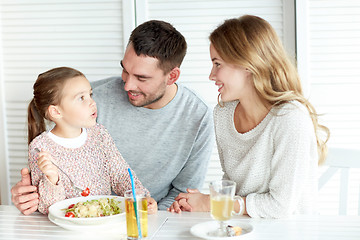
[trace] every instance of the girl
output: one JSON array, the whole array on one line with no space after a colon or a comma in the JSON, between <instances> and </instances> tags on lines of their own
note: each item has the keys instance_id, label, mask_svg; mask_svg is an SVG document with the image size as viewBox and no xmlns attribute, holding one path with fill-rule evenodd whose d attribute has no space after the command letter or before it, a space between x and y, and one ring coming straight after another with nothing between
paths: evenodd
<instances>
[{"instance_id":1,"label":"girl","mask_svg":"<svg viewBox=\"0 0 360 240\"><path fill-rule=\"evenodd\" d=\"M325 144L329 136L329 130L325 127L318 124L317 115L314 108L303 95L298 74L295 67L286 55L280 40L269 23L259 17L246 15L238 19L228 19L210 34L210 54L213 67L209 77L217 87L222 100L214 109L214 117L217 145L223 173L223 179L231 180L236 182L236 194L242 197L243 201L235 202L235 210L247 213L250 217L279 218L298 213L306 214L315 212L314 205L317 193L317 165L325 160L327 148ZM180 194L169 210L178 212L182 210L195 211L210 211L209 196L189 188L187 193ZM320 130L325 133L326 141L320 140Z\"/></svg>"},{"instance_id":2,"label":"girl","mask_svg":"<svg viewBox=\"0 0 360 240\"><path fill-rule=\"evenodd\" d=\"M38 187L39 195L39 211L46 214L50 205L58 201L74 197L79 197L80 193L73 188L69 180L52 162L57 165L68 174L75 185L83 189L90 188L90 195L109 195L112 189L118 195L122 196L126 190L131 189L131 184L128 172L128 165L122 157L106 129L101 124L96 124L97 110L96 104L92 98L92 90L89 82L82 73L72 68L60 67L48 71L39 75L34 85L34 96L28 107L28 127L29 161L33 185ZM157 205L154 199L149 198L149 213L157 212ZM56 124L50 131L46 132L45 119ZM142 185L138 178L134 176L136 187L140 188L149 193ZM43 150L38 154L37 149Z\"/></svg>"}]
</instances>

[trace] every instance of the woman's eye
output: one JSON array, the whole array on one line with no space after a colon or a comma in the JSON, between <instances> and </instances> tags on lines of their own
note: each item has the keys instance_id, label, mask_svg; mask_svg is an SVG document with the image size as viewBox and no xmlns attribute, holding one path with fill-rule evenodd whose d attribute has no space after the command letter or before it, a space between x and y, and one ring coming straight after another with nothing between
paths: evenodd
<instances>
[{"instance_id":1,"label":"woman's eye","mask_svg":"<svg viewBox=\"0 0 360 240\"><path fill-rule=\"evenodd\" d=\"M84 101L85 99L84 95L83 97L82 95L80 98L80 101Z\"/></svg>"},{"instance_id":2,"label":"woman's eye","mask_svg":"<svg viewBox=\"0 0 360 240\"><path fill-rule=\"evenodd\" d=\"M213 64L217 67L221 66L220 65L220 64L216 62Z\"/></svg>"}]
</instances>

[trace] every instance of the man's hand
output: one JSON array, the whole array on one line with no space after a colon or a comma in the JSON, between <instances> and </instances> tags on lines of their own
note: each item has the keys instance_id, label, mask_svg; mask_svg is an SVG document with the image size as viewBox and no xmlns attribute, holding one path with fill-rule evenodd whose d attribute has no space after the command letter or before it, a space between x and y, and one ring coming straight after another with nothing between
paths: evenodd
<instances>
[{"instance_id":1,"label":"man's hand","mask_svg":"<svg viewBox=\"0 0 360 240\"><path fill-rule=\"evenodd\" d=\"M36 211L38 207L39 200L39 196L37 192L36 193L37 189L36 187L31 185L31 180L29 171L26 167L21 170L21 181L19 181L16 185L12 187L11 191L12 197L12 201L17 208L18 209L25 215L28 215Z\"/></svg>"},{"instance_id":2,"label":"man's hand","mask_svg":"<svg viewBox=\"0 0 360 240\"><path fill-rule=\"evenodd\" d=\"M209 195L204 194L200 193L197 189L187 189L187 193L181 193L175 198L175 202L168 209L168 211L173 212L179 213L182 211L186 211L205 212L210 211L210 199Z\"/></svg>"}]
</instances>

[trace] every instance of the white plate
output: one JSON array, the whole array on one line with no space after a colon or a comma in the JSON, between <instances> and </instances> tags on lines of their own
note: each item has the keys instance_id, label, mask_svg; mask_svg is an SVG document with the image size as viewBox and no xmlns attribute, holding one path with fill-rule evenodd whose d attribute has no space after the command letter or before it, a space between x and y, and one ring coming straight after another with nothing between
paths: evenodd
<instances>
[{"instance_id":1,"label":"white plate","mask_svg":"<svg viewBox=\"0 0 360 240\"><path fill-rule=\"evenodd\" d=\"M106 195L98 195L96 196L80 197L68 199L58 202L50 206L49 211L49 216L51 215L54 220L61 220L62 222L75 224L80 225L97 225L106 223L110 221L125 219L125 201L123 197ZM112 198L118 200L116 201L121 201L121 208L123 212L119 214L110 216L99 217L83 218L73 218L65 217L65 213L64 209L68 208L69 205L87 201L88 200L99 199L101 198Z\"/></svg>"},{"instance_id":2,"label":"white plate","mask_svg":"<svg viewBox=\"0 0 360 240\"><path fill-rule=\"evenodd\" d=\"M75 231L92 232L102 230L107 230L104 232L110 232L116 231L116 233L120 235L122 234L126 236L126 222L125 218L121 219L113 220L109 222L103 224L95 225L81 225L73 223L68 221L64 221L53 216L53 215L49 214L48 217L50 221L59 226L63 228L68 230Z\"/></svg>"},{"instance_id":3,"label":"white plate","mask_svg":"<svg viewBox=\"0 0 360 240\"><path fill-rule=\"evenodd\" d=\"M228 225L237 226L242 228L242 232L241 235L232 237L220 237L208 236L209 232L215 231L219 227L219 223L215 221L204 222L202 223L197 224L190 229L190 232L195 236L206 239L217 240L228 240L243 239L248 236L248 234L252 232L254 227L250 224L234 220L231 220L226 222Z\"/></svg>"}]
</instances>

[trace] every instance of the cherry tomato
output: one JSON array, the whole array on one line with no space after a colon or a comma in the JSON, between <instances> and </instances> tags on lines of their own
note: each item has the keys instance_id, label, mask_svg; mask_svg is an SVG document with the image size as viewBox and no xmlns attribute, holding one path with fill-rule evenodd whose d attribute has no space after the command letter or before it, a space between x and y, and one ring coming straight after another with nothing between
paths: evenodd
<instances>
[{"instance_id":1,"label":"cherry tomato","mask_svg":"<svg viewBox=\"0 0 360 240\"><path fill-rule=\"evenodd\" d=\"M84 191L80 194L85 197L89 195L90 193L90 191L88 187L84 190L82 190Z\"/></svg>"},{"instance_id":2,"label":"cherry tomato","mask_svg":"<svg viewBox=\"0 0 360 240\"><path fill-rule=\"evenodd\" d=\"M69 205L68 209L70 209L74 207L75 205L76 204L72 204L70 205Z\"/></svg>"},{"instance_id":3,"label":"cherry tomato","mask_svg":"<svg viewBox=\"0 0 360 240\"><path fill-rule=\"evenodd\" d=\"M65 214L65 218L66 217L74 218L75 216L76 215L72 212L68 212Z\"/></svg>"}]
</instances>

